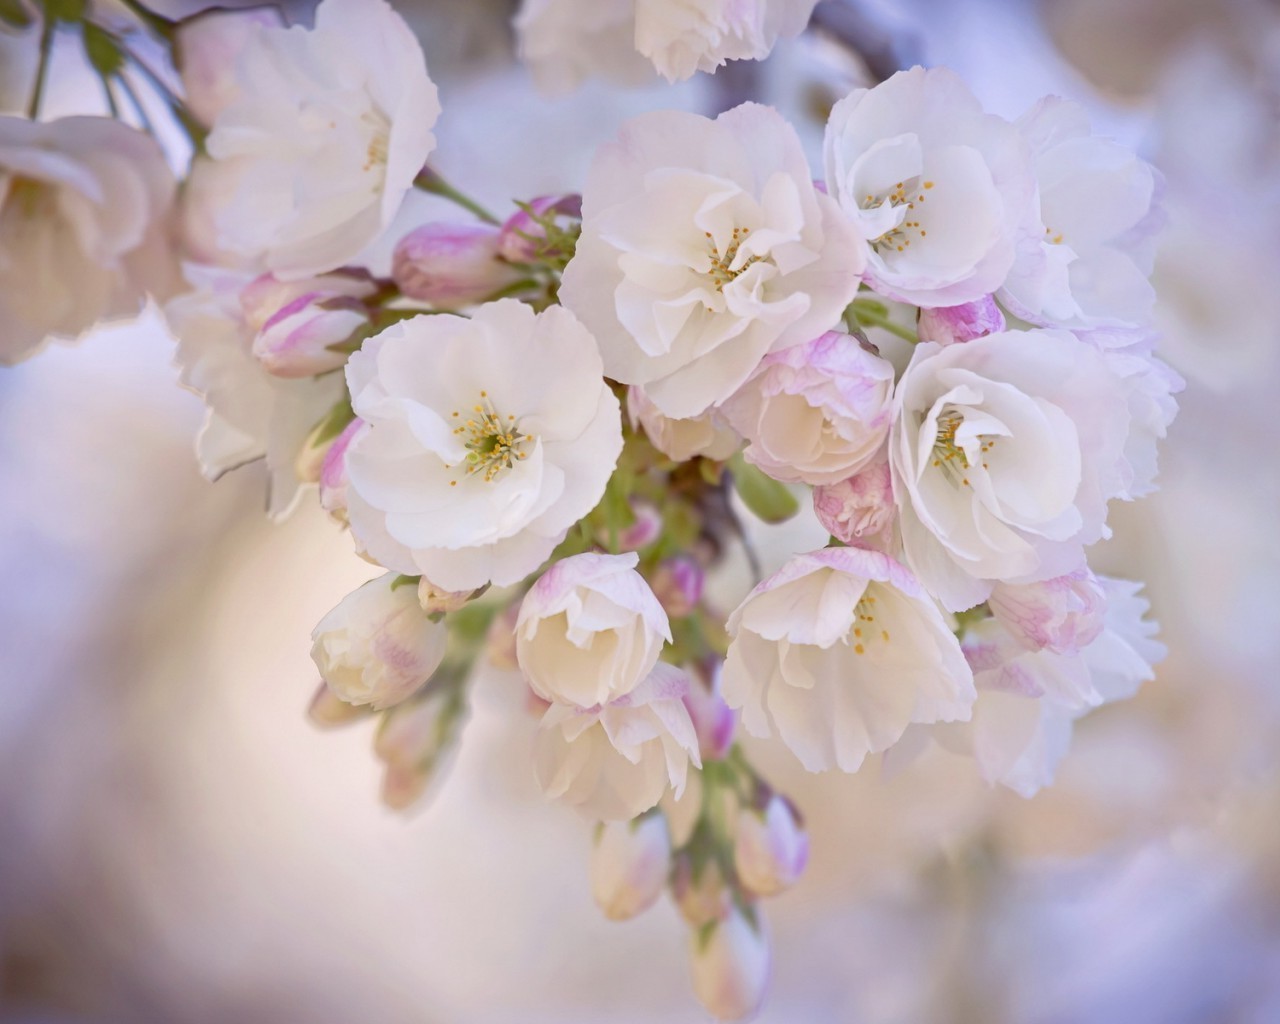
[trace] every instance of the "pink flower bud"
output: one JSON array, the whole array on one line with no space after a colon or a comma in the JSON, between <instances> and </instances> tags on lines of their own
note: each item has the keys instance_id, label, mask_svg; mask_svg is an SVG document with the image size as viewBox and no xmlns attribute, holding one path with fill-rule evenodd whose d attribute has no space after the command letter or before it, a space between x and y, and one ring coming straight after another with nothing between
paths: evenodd
<instances>
[{"instance_id":1,"label":"pink flower bud","mask_svg":"<svg viewBox=\"0 0 1280 1024\"><path fill-rule=\"evenodd\" d=\"M935 342L944 345L967 342L976 338L1005 330L1007 322L991 295L971 302L951 307L923 308L918 323L918 334L921 340Z\"/></svg>"},{"instance_id":2,"label":"pink flower bud","mask_svg":"<svg viewBox=\"0 0 1280 1024\"><path fill-rule=\"evenodd\" d=\"M632 510L635 520L630 526L620 532L618 537L619 549L623 551L632 551L639 550L657 539L662 529L662 517L657 508L649 502L635 500L632 504Z\"/></svg>"},{"instance_id":3,"label":"pink flower bud","mask_svg":"<svg viewBox=\"0 0 1280 1024\"><path fill-rule=\"evenodd\" d=\"M705 574L700 564L693 558L681 555L667 560L657 567L651 582L652 589L670 618L676 618L688 615L694 610L702 596Z\"/></svg>"},{"instance_id":4,"label":"pink flower bud","mask_svg":"<svg viewBox=\"0 0 1280 1024\"><path fill-rule=\"evenodd\" d=\"M443 590L424 576L419 580L418 597L424 612L430 615L455 611L464 606L476 591L470 590L457 592Z\"/></svg>"},{"instance_id":5,"label":"pink flower bud","mask_svg":"<svg viewBox=\"0 0 1280 1024\"><path fill-rule=\"evenodd\" d=\"M724 759L734 740L739 713L727 706L720 693L720 678L724 662L717 662L710 687L705 686L696 681L700 678L696 673L690 675L696 680L683 700L693 722L703 761Z\"/></svg>"},{"instance_id":6,"label":"pink flower bud","mask_svg":"<svg viewBox=\"0 0 1280 1024\"><path fill-rule=\"evenodd\" d=\"M589 872L592 895L605 916L611 920L624 920L636 916L654 903L665 887L670 868L670 835L664 814L652 813L632 821L614 821L602 823L597 832L590 860Z\"/></svg>"},{"instance_id":7,"label":"pink flower bud","mask_svg":"<svg viewBox=\"0 0 1280 1024\"><path fill-rule=\"evenodd\" d=\"M883 534L891 526L895 513L890 470L887 460L874 463L848 479L832 484L815 487L813 491L814 508L818 519L831 535L847 544L865 544Z\"/></svg>"},{"instance_id":8,"label":"pink flower bud","mask_svg":"<svg viewBox=\"0 0 1280 1024\"><path fill-rule=\"evenodd\" d=\"M313 696L307 711L308 717L315 726L325 729L337 728L365 717L370 710L366 706L356 706L346 702L336 695L328 685L322 682Z\"/></svg>"},{"instance_id":9,"label":"pink flower bud","mask_svg":"<svg viewBox=\"0 0 1280 1024\"><path fill-rule=\"evenodd\" d=\"M347 475L345 457L351 442L365 424L357 417L342 431L325 452L319 474L319 498L322 508L341 523L346 521L346 511Z\"/></svg>"},{"instance_id":10,"label":"pink flower bud","mask_svg":"<svg viewBox=\"0 0 1280 1024\"><path fill-rule=\"evenodd\" d=\"M279 377L296 378L313 376L341 367L346 361L348 353L334 350L330 347L347 341L355 331L369 322L369 311L364 302L376 289L367 275L335 273L320 277L294 281L281 281L269 274L255 279L241 292L240 299L246 322L255 332L253 352L267 371Z\"/></svg>"},{"instance_id":11,"label":"pink flower bud","mask_svg":"<svg viewBox=\"0 0 1280 1024\"><path fill-rule=\"evenodd\" d=\"M521 276L518 270L498 258L498 229L487 225L435 222L423 225L402 238L394 249L392 276L404 295L430 304L438 309L453 310L481 302L518 280Z\"/></svg>"},{"instance_id":12,"label":"pink flower bud","mask_svg":"<svg viewBox=\"0 0 1280 1024\"><path fill-rule=\"evenodd\" d=\"M789 801L775 793L762 810L746 807L739 812L734 850L735 866L739 879L746 888L760 896L778 895L797 881L807 865L809 853L809 839Z\"/></svg>"},{"instance_id":13,"label":"pink flower bud","mask_svg":"<svg viewBox=\"0 0 1280 1024\"><path fill-rule=\"evenodd\" d=\"M754 923L735 907L726 917L705 929L694 931L690 938L690 948L693 986L696 997L705 1009L718 1020L737 1020L750 1016L761 1006L768 985L770 965L769 947L761 922Z\"/></svg>"},{"instance_id":14,"label":"pink flower bud","mask_svg":"<svg viewBox=\"0 0 1280 1024\"><path fill-rule=\"evenodd\" d=\"M385 715L375 738L374 753L386 766L382 791L382 801L395 810L404 810L421 801L433 781L442 775L445 764L456 748L459 735L467 717L465 704L457 688L447 686L429 690L422 696L399 705Z\"/></svg>"},{"instance_id":15,"label":"pink flower bud","mask_svg":"<svg viewBox=\"0 0 1280 1024\"><path fill-rule=\"evenodd\" d=\"M527 210L521 209L506 220L500 229L498 246L499 254L505 259L513 263L532 263L541 257L565 255L557 250L543 251L546 244L546 231ZM546 196L535 198L527 204L538 217L550 215L572 219L581 219L581 196L573 194L558 196Z\"/></svg>"},{"instance_id":16,"label":"pink flower bud","mask_svg":"<svg viewBox=\"0 0 1280 1024\"><path fill-rule=\"evenodd\" d=\"M996 583L988 603L995 618L1024 646L1033 650L1047 649L1059 654L1073 656L1096 639L1102 632L1107 604L1106 594L1100 582L1085 565L1072 573L1042 582L1020 585Z\"/></svg>"},{"instance_id":17,"label":"pink flower bud","mask_svg":"<svg viewBox=\"0 0 1280 1024\"><path fill-rule=\"evenodd\" d=\"M696 878L693 869L693 862L688 854L682 854L676 858L672 879L672 894L680 913L692 927L697 928L725 917L732 905L732 896L715 861L709 860L703 862Z\"/></svg>"}]
</instances>

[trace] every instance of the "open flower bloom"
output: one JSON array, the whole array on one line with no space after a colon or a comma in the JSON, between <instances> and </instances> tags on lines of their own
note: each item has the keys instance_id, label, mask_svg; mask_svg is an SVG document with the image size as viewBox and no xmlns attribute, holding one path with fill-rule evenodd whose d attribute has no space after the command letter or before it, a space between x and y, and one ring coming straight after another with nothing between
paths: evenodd
<instances>
[{"instance_id":1,"label":"open flower bloom","mask_svg":"<svg viewBox=\"0 0 1280 1024\"><path fill-rule=\"evenodd\" d=\"M347 264L389 224L434 146L433 126L440 109L417 38L385 0L325 0L317 7L314 28L259 28L247 41L237 58L235 98L218 112L207 141L208 155L225 165L221 191L225 201L215 218L220 245L247 258L262 257L266 268L281 277L310 275Z\"/></svg>"},{"instance_id":2,"label":"open flower bloom","mask_svg":"<svg viewBox=\"0 0 1280 1024\"><path fill-rule=\"evenodd\" d=\"M351 704L368 704L379 710L402 702L426 683L443 659L448 633L443 623L432 622L420 608L415 587L411 585L393 586L398 574L388 573L359 587L323 618L313 632L312 657L326 682L337 696Z\"/></svg>"},{"instance_id":3,"label":"open flower bloom","mask_svg":"<svg viewBox=\"0 0 1280 1024\"><path fill-rule=\"evenodd\" d=\"M547 559L569 528L599 502L622 447L620 406L604 382L598 351L590 334L567 310L555 306L539 314L514 299L481 306L470 319L448 314L421 316L393 325L365 343L348 363L347 376L354 410L366 425L352 440L346 454L348 520L357 543L378 563L405 573L424 575L448 591L517 583Z\"/></svg>"},{"instance_id":4,"label":"open flower bloom","mask_svg":"<svg viewBox=\"0 0 1280 1024\"><path fill-rule=\"evenodd\" d=\"M883 553L856 548L829 548L793 557L780 571L758 585L729 619L730 645L723 675L723 695L729 706L742 709L742 723L750 734L762 737L777 733L807 769L857 771L868 753L883 751L899 739L909 724L967 719L974 696L972 675L956 640L933 602L907 570Z\"/></svg>"},{"instance_id":5,"label":"open flower bloom","mask_svg":"<svg viewBox=\"0 0 1280 1024\"><path fill-rule=\"evenodd\" d=\"M31 355L49 338L73 339L103 320L138 315L149 292L165 298L177 280L168 238L169 216L175 185L160 149L150 137L119 122L97 117L71 117L45 123L0 115L0 365L13 364Z\"/></svg>"},{"instance_id":6,"label":"open flower bloom","mask_svg":"<svg viewBox=\"0 0 1280 1024\"><path fill-rule=\"evenodd\" d=\"M641 426L650 441L656 449L676 461L684 461L699 456L714 460L725 460L732 456L742 444L742 439L727 425L719 411L710 410L693 417L677 419L666 416L651 402L639 386L631 386L627 393L627 411L632 424Z\"/></svg>"},{"instance_id":7,"label":"open flower bloom","mask_svg":"<svg viewBox=\"0 0 1280 1024\"><path fill-rule=\"evenodd\" d=\"M518 663L535 694L548 701L591 707L607 703L632 691L654 669L664 642L672 639L667 615L643 577L635 569L639 557L633 552L622 555L584 553L556 562L539 578L522 602L516 629Z\"/></svg>"},{"instance_id":8,"label":"open flower bloom","mask_svg":"<svg viewBox=\"0 0 1280 1024\"><path fill-rule=\"evenodd\" d=\"M746 103L711 120L692 114L666 111L643 115L626 122L618 139L597 150L583 195L584 230L565 273L559 297L598 338L606 374L617 381L643 385L646 396L666 417L695 418L736 391L768 352L813 339L836 324L855 292L864 261L858 239L832 200L815 189L796 133L774 109Z\"/></svg>"},{"instance_id":9,"label":"open flower bloom","mask_svg":"<svg viewBox=\"0 0 1280 1024\"><path fill-rule=\"evenodd\" d=\"M813 340L766 356L748 382L721 407L731 426L750 441L743 456L774 479L792 483L831 484L847 478L869 464L888 434L894 375L893 364L866 350L849 334L831 331Z\"/></svg>"},{"instance_id":10,"label":"open flower bloom","mask_svg":"<svg viewBox=\"0 0 1280 1024\"><path fill-rule=\"evenodd\" d=\"M687 79L697 71L713 73L728 60L759 60L768 56L779 37L792 37L802 33L818 0L633 0L635 9L635 45L639 52L650 58L658 71L670 82Z\"/></svg>"},{"instance_id":11,"label":"open flower bloom","mask_svg":"<svg viewBox=\"0 0 1280 1024\"><path fill-rule=\"evenodd\" d=\"M660 661L642 683L626 695L604 705L587 709L556 703L547 710L540 724L535 751L535 770L544 794L577 807L586 816L606 820L628 820L655 806L669 786L678 798L683 792L690 762L701 768L697 734L682 699L689 689L689 680L681 670Z\"/></svg>"},{"instance_id":12,"label":"open flower bloom","mask_svg":"<svg viewBox=\"0 0 1280 1024\"><path fill-rule=\"evenodd\" d=\"M1160 186L1158 172L1125 146L1091 134L1087 114L1078 104L1047 96L1019 120L1018 126L1032 147L1038 190L1038 210L1029 221L1018 255L999 295L1011 311L1029 322L1070 327L1137 325L1148 320L1156 294L1149 280L1155 253L1155 234L1163 219L1157 202Z\"/></svg>"},{"instance_id":13,"label":"open flower bloom","mask_svg":"<svg viewBox=\"0 0 1280 1024\"><path fill-rule=\"evenodd\" d=\"M163 311L177 342L176 358L182 383L203 397L207 407L206 420L197 439L197 453L203 474L211 480L246 463L265 458L269 475L268 513L277 520L292 511L301 490L296 461L312 431L343 396L343 384L339 374L291 380L271 375L253 353L255 333L246 318L240 295L251 279L242 273L214 268L187 266L185 275L196 288L168 302Z\"/></svg>"},{"instance_id":14,"label":"open flower bloom","mask_svg":"<svg viewBox=\"0 0 1280 1024\"><path fill-rule=\"evenodd\" d=\"M1083 547L1109 535L1106 525L1107 501L1121 493L1127 477L1124 448L1131 422L1125 389L1100 352L1063 330L1006 331L947 347L925 342L917 347L895 393L890 458L906 561L925 586L951 611L969 608L988 598L993 581L1035 582L1073 571L1083 560Z\"/></svg>"},{"instance_id":15,"label":"open flower bloom","mask_svg":"<svg viewBox=\"0 0 1280 1024\"><path fill-rule=\"evenodd\" d=\"M1076 656L1059 654L1050 650L1030 651L995 619L984 620L966 631L962 645L972 665L978 696L970 722L936 726L929 732L944 749L974 757L979 773L990 785L1001 784L1027 798L1053 781L1058 765L1069 748L1074 722L1098 704L1131 697L1142 683L1155 677L1151 666L1165 655L1164 646L1153 639L1157 625L1144 619L1149 602L1137 595L1142 586L1128 581L1098 577L1108 603L1102 632Z\"/></svg>"},{"instance_id":16,"label":"open flower bloom","mask_svg":"<svg viewBox=\"0 0 1280 1024\"><path fill-rule=\"evenodd\" d=\"M832 108L824 142L826 186L867 241L867 279L881 295L923 306L953 306L983 298L1001 287L1012 264L1018 232L1028 216L1035 189L1027 145L1012 124L985 112L962 80L947 68L916 68L898 73L872 89L856 89Z\"/></svg>"},{"instance_id":17,"label":"open flower bloom","mask_svg":"<svg viewBox=\"0 0 1280 1024\"><path fill-rule=\"evenodd\" d=\"M527 64L537 88L549 94L567 93L589 78L598 78L624 85L637 86L653 80L653 67L635 48L636 0L524 0L513 22L520 58Z\"/></svg>"}]
</instances>

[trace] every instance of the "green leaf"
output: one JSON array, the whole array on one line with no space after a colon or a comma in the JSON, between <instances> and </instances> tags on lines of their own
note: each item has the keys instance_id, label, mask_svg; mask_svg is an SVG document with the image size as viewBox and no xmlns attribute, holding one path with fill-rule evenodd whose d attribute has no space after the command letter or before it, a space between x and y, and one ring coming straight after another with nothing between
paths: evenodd
<instances>
[{"instance_id":1,"label":"green leaf","mask_svg":"<svg viewBox=\"0 0 1280 1024\"><path fill-rule=\"evenodd\" d=\"M356 418L350 402L349 396L345 395L315 427L309 441L310 447L317 447L334 439Z\"/></svg>"},{"instance_id":2,"label":"green leaf","mask_svg":"<svg viewBox=\"0 0 1280 1024\"><path fill-rule=\"evenodd\" d=\"M124 54L117 40L110 33L90 22L83 24L83 42L85 53L91 65L104 79L112 77L120 71L125 62Z\"/></svg>"},{"instance_id":3,"label":"green leaf","mask_svg":"<svg viewBox=\"0 0 1280 1024\"><path fill-rule=\"evenodd\" d=\"M72 23L82 21L86 11L86 0L43 0L43 5L47 16L52 20Z\"/></svg>"},{"instance_id":4,"label":"green leaf","mask_svg":"<svg viewBox=\"0 0 1280 1024\"><path fill-rule=\"evenodd\" d=\"M734 488L748 509L764 522L774 524L787 521L799 512L799 502L785 485L769 477L756 467L747 463L740 453L732 458L730 465Z\"/></svg>"},{"instance_id":5,"label":"green leaf","mask_svg":"<svg viewBox=\"0 0 1280 1024\"><path fill-rule=\"evenodd\" d=\"M35 20L33 11L21 0L0 0L0 23L15 30L22 30L28 28Z\"/></svg>"}]
</instances>

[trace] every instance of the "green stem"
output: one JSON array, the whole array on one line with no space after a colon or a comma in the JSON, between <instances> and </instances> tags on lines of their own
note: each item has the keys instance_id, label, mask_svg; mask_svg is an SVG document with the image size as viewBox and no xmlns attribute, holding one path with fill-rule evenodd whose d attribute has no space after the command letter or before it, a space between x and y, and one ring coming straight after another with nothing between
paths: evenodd
<instances>
[{"instance_id":1,"label":"green stem","mask_svg":"<svg viewBox=\"0 0 1280 1024\"><path fill-rule=\"evenodd\" d=\"M855 301L850 308L858 322L864 325L877 327L886 330L900 338L914 344L918 343L919 339L915 332L892 321L887 315L860 305Z\"/></svg>"},{"instance_id":2,"label":"green stem","mask_svg":"<svg viewBox=\"0 0 1280 1024\"><path fill-rule=\"evenodd\" d=\"M56 20L46 11L44 15L39 46L39 54L35 80L28 108L28 119L37 120L43 95L56 29Z\"/></svg>"},{"instance_id":3,"label":"green stem","mask_svg":"<svg viewBox=\"0 0 1280 1024\"><path fill-rule=\"evenodd\" d=\"M121 87L137 114L146 133L154 137L156 133L150 118L145 109L137 92L133 86L123 74L118 74L113 78Z\"/></svg>"},{"instance_id":4,"label":"green stem","mask_svg":"<svg viewBox=\"0 0 1280 1024\"><path fill-rule=\"evenodd\" d=\"M456 189L447 182L435 171L428 169L419 174L414 182L415 186L427 193L437 195L448 200L470 212L483 222L496 226L502 223L491 213L477 202Z\"/></svg>"},{"instance_id":5,"label":"green stem","mask_svg":"<svg viewBox=\"0 0 1280 1024\"><path fill-rule=\"evenodd\" d=\"M207 134L206 130L189 110L184 102L164 81L160 76L132 51L126 49L125 54L132 66L138 70L169 107L174 117L187 135L195 149L200 149Z\"/></svg>"},{"instance_id":6,"label":"green stem","mask_svg":"<svg viewBox=\"0 0 1280 1024\"><path fill-rule=\"evenodd\" d=\"M154 33L167 41L172 42L177 27L177 23L150 10L135 0L121 0L122 4L147 28Z\"/></svg>"}]
</instances>

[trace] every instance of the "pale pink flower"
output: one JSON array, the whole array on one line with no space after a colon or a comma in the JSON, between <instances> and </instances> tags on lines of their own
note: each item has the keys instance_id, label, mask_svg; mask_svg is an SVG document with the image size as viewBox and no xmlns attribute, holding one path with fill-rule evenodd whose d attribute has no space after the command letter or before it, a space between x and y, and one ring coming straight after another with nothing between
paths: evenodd
<instances>
[{"instance_id":1,"label":"pale pink flower","mask_svg":"<svg viewBox=\"0 0 1280 1024\"><path fill-rule=\"evenodd\" d=\"M670 82L686 79L698 71L712 73L729 60L761 60L768 56L779 37L795 37L805 28L817 0L635 0L635 45L639 52L650 58L658 71Z\"/></svg>"},{"instance_id":2,"label":"pale pink flower","mask_svg":"<svg viewBox=\"0 0 1280 1024\"><path fill-rule=\"evenodd\" d=\"M961 343L989 334L1006 330L1006 319L992 296L988 295L970 302L952 306L921 309L917 326L918 335L921 340L933 342L943 345Z\"/></svg>"},{"instance_id":3,"label":"pale pink flower","mask_svg":"<svg viewBox=\"0 0 1280 1024\"><path fill-rule=\"evenodd\" d=\"M425 302L438 309L455 310L484 301L520 279L522 272L499 258L499 230L486 224L434 222L418 227L401 239L394 249L392 276L403 293L410 298Z\"/></svg>"},{"instance_id":4,"label":"pale pink flower","mask_svg":"<svg viewBox=\"0 0 1280 1024\"><path fill-rule=\"evenodd\" d=\"M609 920L626 920L639 914L655 903L665 887L671 864L671 841L665 815L653 812L631 821L614 821L601 823L595 836L589 866L589 877L593 899Z\"/></svg>"},{"instance_id":5,"label":"pale pink flower","mask_svg":"<svg viewBox=\"0 0 1280 1024\"><path fill-rule=\"evenodd\" d=\"M1066 575L1036 583L1018 585L999 583L994 586L988 604L995 618L1023 645L1033 650L1046 649L1059 654L1074 655L1097 638L1103 628L1106 600L1101 583L1085 565Z\"/></svg>"},{"instance_id":6,"label":"pale pink flower","mask_svg":"<svg viewBox=\"0 0 1280 1024\"><path fill-rule=\"evenodd\" d=\"M350 353L335 349L370 321L370 311L364 301L377 289L373 281L364 273L332 273L314 278L282 281L271 275L263 275L246 286L240 295L246 323L255 333L252 350L269 374L285 378L311 377L341 368Z\"/></svg>"},{"instance_id":7,"label":"pale pink flower","mask_svg":"<svg viewBox=\"0 0 1280 1024\"><path fill-rule=\"evenodd\" d=\"M778 794L773 794L763 808L743 807L738 815L734 839L734 863L738 878L747 889L759 896L767 897L779 894L795 884L807 866L809 854L809 838L794 808L787 799Z\"/></svg>"},{"instance_id":8,"label":"pale pink flower","mask_svg":"<svg viewBox=\"0 0 1280 1024\"><path fill-rule=\"evenodd\" d=\"M666 416L648 398L641 387L631 386L627 393L627 410L632 424L641 426L646 436L656 449L678 463L699 456L721 462L733 455L742 444L742 439L730 428L718 411L709 410L697 416L678 419Z\"/></svg>"},{"instance_id":9,"label":"pale pink flower","mask_svg":"<svg viewBox=\"0 0 1280 1024\"><path fill-rule=\"evenodd\" d=\"M883 547L881 542L891 528L896 516L890 468L887 460L882 457L852 477L812 489L815 514L829 534L846 544Z\"/></svg>"},{"instance_id":10,"label":"pale pink flower","mask_svg":"<svg viewBox=\"0 0 1280 1024\"><path fill-rule=\"evenodd\" d=\"M758 910L754 915L751 921L735 906L723 918L706 928L693 931L690 936L690 952L694 993L702 1005L716 1020L740 1020L756 1012L764 1000L770 974L770 951Z\"/></svg>"}]
</instances>

